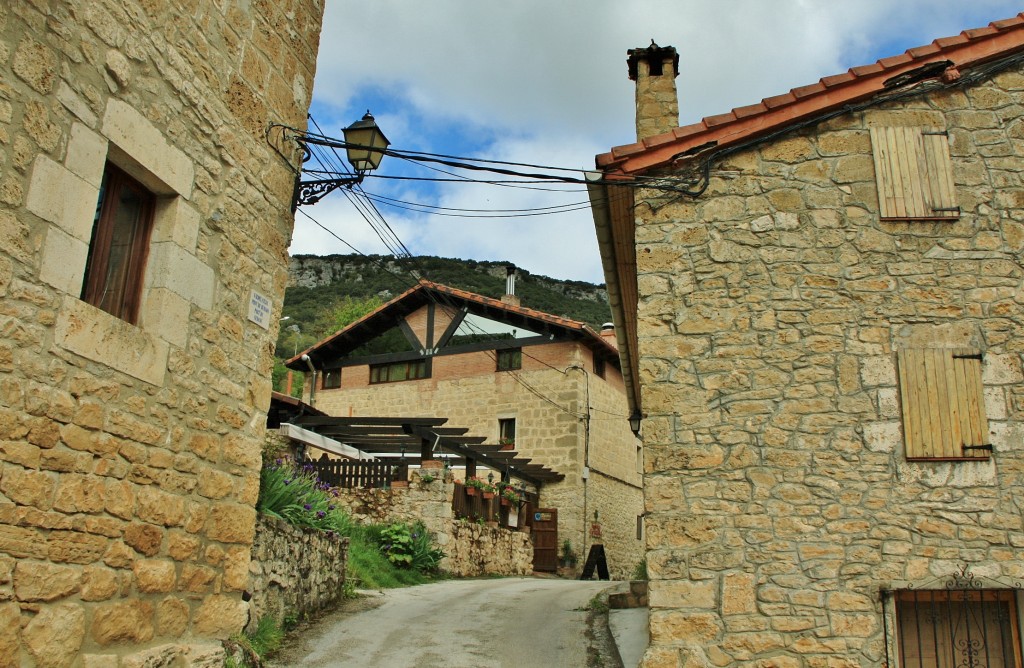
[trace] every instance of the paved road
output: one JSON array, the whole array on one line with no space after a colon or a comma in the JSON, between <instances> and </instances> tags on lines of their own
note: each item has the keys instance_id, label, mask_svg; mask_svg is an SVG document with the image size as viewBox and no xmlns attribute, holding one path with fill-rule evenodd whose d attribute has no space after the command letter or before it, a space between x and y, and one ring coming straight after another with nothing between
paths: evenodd
<instances>
[{"instance_id":1,"label":"paved road","mask_svg":"<svg viewBox=\"0 0 1024 668\"><path fill-rule=\"evenodd\" d=\"M586 607L592 597L610 586L609 582L532 578L504 578L479 580L456 580L386 591L379 606L359 612L340 611L321 620L306 631L271 663L276 666L388 668L482 668L585 667L587 662Z\"/></svg>"}]
</instances>

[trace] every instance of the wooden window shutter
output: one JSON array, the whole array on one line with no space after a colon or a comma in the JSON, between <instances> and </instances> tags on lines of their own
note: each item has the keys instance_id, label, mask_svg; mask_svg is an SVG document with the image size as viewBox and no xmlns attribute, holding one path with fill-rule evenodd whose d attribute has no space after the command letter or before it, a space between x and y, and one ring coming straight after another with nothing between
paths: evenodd
<instances>
[{"instance_id":1,"label":"wooden window shutter","mask_svg":"<svg viewBox=\"0 0 1024 668\"><path fill-rule=\"evenodd\" d=\"M881 219L921 219L944 220L959 218L960 211L956 203L947 134L944 130L903 127L876 127L870 129Z\"/></svg>"},{"instance_id":2,"label":"wooden window shutter","mask_svg":"<svg viewBox=\"0 0 1024 668\"><path fill-rule=\"evenodd\" d=\"M981 378L981 354L977 350L961 349L903 349L898 351L898 368L906 455L908 459L986 459L991 451L988 439L988 432Z\"/></svg>"}]
</instances>

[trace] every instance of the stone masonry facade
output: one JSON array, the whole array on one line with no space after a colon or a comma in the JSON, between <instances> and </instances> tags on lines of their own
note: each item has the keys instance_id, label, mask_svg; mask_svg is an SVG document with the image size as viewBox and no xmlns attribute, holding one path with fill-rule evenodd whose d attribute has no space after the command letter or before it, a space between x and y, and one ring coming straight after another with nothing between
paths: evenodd
<instances>
[{"instance_id":1,"label":"stone masonry facade","mask_svg":"<svg viewBox=\"0 0 1024 668\"><path fill-rule=\"evenodd\" d=\"M522 369L515 372L524 385L506 373L496 373L493 353L482 352L435 356L431 378L419 380L370 385L367 365L342 368L340 389L316 391L316 408L337 416L427 416L448 418L448 426L469 428L469 435L485 436L491 444L498 441L498 419L516 419L516 450L523 456L565 475L564 481L544 485L540 491L540 506L558 508L559 544L568 539L582 564L593 541L590 534L595 509L602 524L602 539L613 578L628 578L643 557L643 542L636 537L637 516L642 512L641 474L637 467L637 440L629 430L619 371L608 364L604 379L594 372L593 353L581 344L559 342L523 348ZM425 319L414 314L408 318L414 330ZM590 480L583 480L583 468L589 456ZM589 431L584 417L588 399L591 407ZM568 410L561 410L543 397L548 397Z\"/></svg>"},{"instance_id":2,"label":"stone masonry facade","mask_svg":"<svg viewBox=\"0 0 1024 668\"><path fill-rule=\"evenodd\" d=\"M883 628L884 589L947 577L965 565L981 577L1018 582L1024 575L1024 529L1020 500L1024 466L1024 73L1013 67L970 87L941 89L843 115L747 148L713 165L707 193L667 203L639 195L636 231L639 297L639 342L645 441L651 643L643 664L649 668L687 666L863 667L884 665L894 654L892 628ZM896 351L916 347L982 350L981 373L992 455L975 461L908 461L905 452ZM870 128L883 126L936 128L947 131L959 217L948 221L880 221Z\"/></svg>"},{"instance_id":3,"label":"stone masonry facade","mask_svg":"<svg viewBox=\"0 0 1024 668\"><path fill-rule=\"evenodd\" d=\"M303 127L312 87L323 7L321 1L253 2L94 0L79 2L12 0L0 8L0 666L111 666L220 665L220 640L241 630L248 614L241 595L247 586L274 336L287 276L295 150L280 142L275 151L265 135L271 121ZM80 299L105 165L115 165L156 196L137 325L110 315ZM248 320L252 290L270 300L267 328Z\"/></svg>"}]
</instances>

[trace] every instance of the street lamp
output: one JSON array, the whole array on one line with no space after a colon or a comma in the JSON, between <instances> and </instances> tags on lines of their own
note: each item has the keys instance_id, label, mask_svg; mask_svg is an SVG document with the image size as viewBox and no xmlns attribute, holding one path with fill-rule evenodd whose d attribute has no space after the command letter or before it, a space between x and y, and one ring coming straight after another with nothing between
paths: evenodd
<instances>
[{"instance_id":1,"label":"street lamp","mask_svg":"<svg viewBox=\"0 0 1024 668\"><path fill-rule=\"evenodd\" d=\"M293 206L314 204L338 187L350 188L362 181L366 172L377 169L390 143L376 124L373 115L368 110L362 119L343 129L344 143L348 160L355 171L355 175L333 178L297 182ZM320 143L307 136L300 140L306 143Z\"/></svg>"}]
</instances>

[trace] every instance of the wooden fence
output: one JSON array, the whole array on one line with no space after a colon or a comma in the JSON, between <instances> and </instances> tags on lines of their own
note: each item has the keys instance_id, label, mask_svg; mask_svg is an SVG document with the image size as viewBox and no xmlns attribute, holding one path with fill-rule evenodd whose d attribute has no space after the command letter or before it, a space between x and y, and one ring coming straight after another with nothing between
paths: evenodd
<instances>
[{"instance_id":1,"label":"wooden fence","mask_svg":"<svg viewBox=\"0 0 1024 668\"><path fill-rule=\"evenodd\" d=\"M319 480L334 487L345 488L384 488L389 487L395 482L400 482L408 480L408 465L377 461L322 459L308 462L314 467Z\"/></svg>"}]
</instances>

